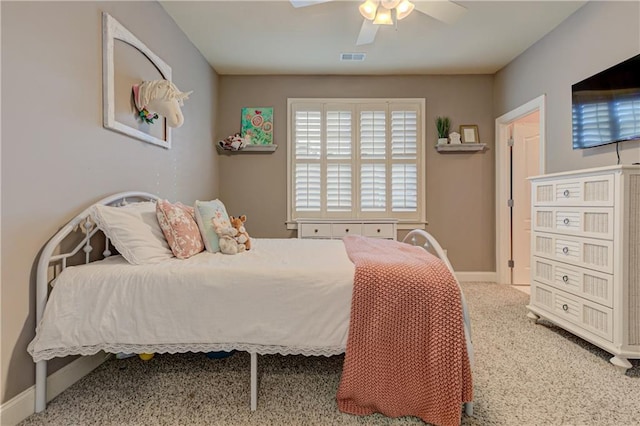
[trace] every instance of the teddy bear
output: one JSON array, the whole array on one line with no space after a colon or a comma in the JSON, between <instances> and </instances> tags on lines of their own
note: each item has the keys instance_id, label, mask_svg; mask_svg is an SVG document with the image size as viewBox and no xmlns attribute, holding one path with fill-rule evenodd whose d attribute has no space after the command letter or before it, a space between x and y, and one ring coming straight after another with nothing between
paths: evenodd
<instances>
[{"instance_id":1,"label":"teddy bear","mask_svg":"<svg viewBox=\"0 0 640 426\"><path fill-rule=\"evenodd\" d=\"M213 218L212 223L215 231L219 238L220 251L224 254L237 254L243 252L246 248L245 244L239 243L237 239L238 230L233 227L229 221L225 219Z\"/></svg>"},{"instance_id":2,"label":"teddy bear","mask_svg":"<svg viewBox=\"0 0 640 426\"><path fill-rule=\"evenodd\" d=\"M250 250L251 246L251 240L243 224L246 222L246 215L242 215L238 217L230 216L230 222L232 227L238 231L236 237L237 242L245 245L246 250Z\"/></svg>"}]
</instances>

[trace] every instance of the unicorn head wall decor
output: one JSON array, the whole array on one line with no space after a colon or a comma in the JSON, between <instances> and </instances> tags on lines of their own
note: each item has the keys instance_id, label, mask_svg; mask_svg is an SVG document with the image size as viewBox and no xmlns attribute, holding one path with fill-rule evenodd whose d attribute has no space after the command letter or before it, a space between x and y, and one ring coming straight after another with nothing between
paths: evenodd
<instances>
[{"instance_id":1,"label":"unicorn head wall decor","mask_svg":"<svg viewBox=\"0 0 640 426\"><path fill-rule=\"evenodd\" d=\"M185 93L179 91L173 83L167 80L159 79L161 80L144 81L139 84L133 85L133 92L135 104L141 118L148 123L153 123L154 119L158 118L158 114L164 116L168 126L176 128L181 126L184 122L184 118L180 107L184 105L184 101L193 91Z\"/></svg>"}]
</instances>

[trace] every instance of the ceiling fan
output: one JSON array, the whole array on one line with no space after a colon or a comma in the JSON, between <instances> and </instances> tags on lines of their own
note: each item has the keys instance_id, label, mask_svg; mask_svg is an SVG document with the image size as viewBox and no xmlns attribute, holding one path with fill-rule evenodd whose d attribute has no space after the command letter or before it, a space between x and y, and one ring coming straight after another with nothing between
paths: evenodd
<instances>
[{"instance_id":1,"label":"ceiling fan","mask_svg":"<svg viewBox=\"0 0 640 426\"><path fill-rule=\"evenodd\" d=\"M398 20L403 19L415 10L420 13L424 14L448 24L452 24L465 13L467 9L449 0L416 1L402 0L364 0L359 7L360 12L364 18L362 26L356 42L357 46L373 43L380 25L396 25ZM334 0L290 0L291 4L296 8L309 6L329 2Z\"/></svg>"}]
</instances>

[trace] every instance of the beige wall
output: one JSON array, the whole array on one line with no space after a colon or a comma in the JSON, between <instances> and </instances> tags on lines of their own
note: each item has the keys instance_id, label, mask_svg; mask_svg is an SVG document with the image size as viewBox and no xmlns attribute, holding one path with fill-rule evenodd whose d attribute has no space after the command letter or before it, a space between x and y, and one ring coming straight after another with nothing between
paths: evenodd
<instances>
[{"instance_id":1,"label":"beige wall","mask_svg":"<svg viewBox=\"0 0 640 426\"><path fill-rule=\"evenodd\" d=\"M156 2L63 2L2 2L1 6L2 56L2 195L1 364L1 402L7 401L34 384L34 365L25 348L34 335L35 262L39 251L50 237L67 221L93 201L112 193L127 190L143 190L171 199L191 203L197 198L211 198L218 195L218 157L213 147L218 77L200 54ZM108 12L173 68L173 80L182 91L195 90L184 106L185 125L173 131L173 148L168 150L102 128L102 84L101 11Z\"/></svg>"},{"instance_id":2,"label":"beige wall","mask_svg":"<svg viewBox=\"0 0 640 426\"><path fill-rule=\"evenodd\" d=\"M546 145L545 160L547 172L553 172L612 165L617 163L615 144L583 150L572 150L571 85L587 77L640 53L640 2L597 1L588 3L572 15L558 27L495 75L495 95L494 112L497 117L541 95L546 93ZM620 143L620 158L622 165L640 161L640 141Z\"/></svg>"},{"instance_id":3,"label":"beige wall","mask_svg":"<svg viewBox=\"0 0 640 426\"><path fill-rule=\"evenodd\" d=\"M318 97L322 98L341 97L353 98L416 97L426 98L427 172L427 228L447 250L453 265L458 271L495 271L494 153L493 149L494 127L492 104L493 77L485 75L472 76L221 76L217 138L222 138L240 130L240 111L241 107L274 106L274 141L279 147L274 154L244 154L220 156L221 185L220 194L230 214L248 214L247 230L256 237L288 237L296 234L286 230L286 112L287 98ZM461 124L478 124L481 142L488 142L489 150L483 153L437 153L434 148L437 138L434 120L439 114L451 117L453 130Z\"/></svg>"}]
</instances>

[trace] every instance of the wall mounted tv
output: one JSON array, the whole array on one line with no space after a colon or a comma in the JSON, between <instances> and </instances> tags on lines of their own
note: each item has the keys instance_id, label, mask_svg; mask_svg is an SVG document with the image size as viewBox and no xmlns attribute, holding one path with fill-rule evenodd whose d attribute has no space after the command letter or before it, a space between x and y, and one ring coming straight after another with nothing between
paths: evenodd
<instances>
[{"instance_id":1,"label":"wall mounted tv","mask_svg":"<svg viewBox=\"0 0 640 426\"><path fill-rule=\"evenodd\" d=\"M624 141L640 139L640 54L577 83L572 85L573 146L573 150L592 147Z\"/></svg>"}]
</instances>

